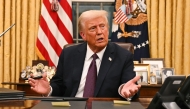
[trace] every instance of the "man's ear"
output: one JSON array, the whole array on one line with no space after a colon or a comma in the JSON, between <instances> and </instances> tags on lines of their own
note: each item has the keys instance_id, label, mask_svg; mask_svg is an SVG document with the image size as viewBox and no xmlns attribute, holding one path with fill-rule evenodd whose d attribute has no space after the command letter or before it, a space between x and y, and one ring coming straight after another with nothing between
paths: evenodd
<instances>
[{"instance_id":1,"label":"man's ear","mask_svg":"<svg viewBox=\"0 0 190 109\"><path fill-rule=\"evenodd\" d=\"M86 37L84 33L82 32L80 32L80 35L84 41L86 41Z\"/></svg>"}]
</instances>

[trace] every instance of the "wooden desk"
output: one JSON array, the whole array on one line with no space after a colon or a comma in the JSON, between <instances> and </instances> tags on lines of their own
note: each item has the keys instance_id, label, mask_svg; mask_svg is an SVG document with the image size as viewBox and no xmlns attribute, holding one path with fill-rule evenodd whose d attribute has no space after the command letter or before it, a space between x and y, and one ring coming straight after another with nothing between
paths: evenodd
<instances>
[{"instance_id":1,"label":"wooden desk","mask_svg":"<svg viewBox=\"0 0 190 109\"><path fill-rule=\"evenodd\" d=\"M40 100L11 100L7 101L0 101L0 109L14 109L12 108L16 109L14 108L21 109L30 109L34 106L40 102ZM117 100L120 98L89 98L88 102L87 100L87 105L91 105L92 101L110 101ZM148 105L144 105L147 104L142 102L145 100L139 100L140 104L141 103L146 109Z\"/></svg>"},{"instance_id":2,"label":"wooden desk","mask_svg":"<svg viewBox=\"0 0 190 109\"><path fill-rule=\"evenodd\" d=\"M155 85L142 85L140 90L140 94L139 98L153 98L157 91L161 88L161 84L157 84ZM6 82L1 83L4 85L15 85L17 90L25 91L26 96L40 96L40 95L30 89L30 85L27 83L22 82L18 83Z\"/></svg>"},{"instance_id":3,"label":"wooden desk","mask_svg":"<svg viewBox=\"0 0 190 109\"><path fill-rule=\"evenodd\" d=\"M157 92L158 92L162 85L163 84L150 84L146 85L141 85L140 94L140 96L138 97L143 98L153 98L156 93Z\"/></svg>"}]
</instances>

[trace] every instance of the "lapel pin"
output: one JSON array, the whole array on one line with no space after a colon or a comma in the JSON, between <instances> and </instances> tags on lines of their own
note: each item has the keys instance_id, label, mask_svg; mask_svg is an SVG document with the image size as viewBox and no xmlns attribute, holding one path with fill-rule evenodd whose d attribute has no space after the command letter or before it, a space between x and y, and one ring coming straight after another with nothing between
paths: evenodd
<instances>
[{"instance_id":1,"label":"lapel pin","mask_svg":"<svg viewBox=\"0 0 190 109\"><path fill-rule=\"evenodd\" d=\"M111 61L112 61L112 58L109 57L108 60Z\"/></svg>"}]
</instances>

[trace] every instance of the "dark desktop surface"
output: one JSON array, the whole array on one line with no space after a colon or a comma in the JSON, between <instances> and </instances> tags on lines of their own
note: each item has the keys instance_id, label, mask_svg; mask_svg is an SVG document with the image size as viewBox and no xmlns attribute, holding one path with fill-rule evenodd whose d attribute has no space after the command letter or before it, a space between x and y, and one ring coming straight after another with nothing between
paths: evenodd
<instances>
[{"instance_id":1,"label":"dark desktop surface","mask_svg":"<svg viewBox=\"0 0 190 109\"><path fill-rule=\"evenodd\" d=\"M128 105L115 104L111 101L93 101L92 104L92 109L145 109L145 107L144 107L138 102L132 102L130 103L132 104Z\"/></svg>"},{"instance_id":2,"label":"dark desktop surface","mask_svg":"<svg viewBox=\"0 0 190 109\"><path fill-rule=\"evenodd\" d=\"M69 101L70 106L52 106L51 101L42 101L40 102L32 108L30 109L85 109L86 105L86 101Z\"/></svg>"},{"instance_id":3,"label":"dark desktop surface","mask_svg":"<svg viewBox=\"0 0 190 109\"><path fill-rule=\"evenodd\" d=\"M123 105L119 104L114 104L113 101L92 101L92 105L91 105L90 109L146 109L138 102L131 102L131 104L127 105L121 104ZM70 106L60 107L52 106L51 101L41 101L41 102L32 108L33 109L43 109L41 108L48 109L86 109L87 106L85 101L69 101Z\"/></svg>"},{"instance_id":4,"label":"dark desktop surface","mask_svg":"<svg viewBox=\"0 0 190 109\"><path fill-rule=\"evenodd\" d=\"M71 106L67 107L58 107L52 106L51 101L35 100L28 100L30 99L24 100L10 100L0 101L0 109L5 109L5 107L11 109L9 108L28 109L86 109L86 107L91 107L93 109L99 109L99 107L103 108L104 109L145 109L146 107L147 106L142 106L143 102L131 102L131 104L129 105L125 105L113 104L113 100L119 100L119 98L90 98L86 101L69 101L69 102ZM55 101L58 102L64 102L62 101ZM134 106L136 107L138 108L134 108ZM53 102L55 102L54 100Z\"/></svg>"}]
</instances>

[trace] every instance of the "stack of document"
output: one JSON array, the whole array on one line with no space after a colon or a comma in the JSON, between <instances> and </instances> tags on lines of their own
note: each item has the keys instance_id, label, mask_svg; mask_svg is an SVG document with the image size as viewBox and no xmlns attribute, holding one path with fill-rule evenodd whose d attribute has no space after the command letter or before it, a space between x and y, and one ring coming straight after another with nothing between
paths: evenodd
<instances>
[{"instance_id":1,"label":"stack of document","mask_svg":"<svg viewBox=\"0 0 190 109\"><path fill-rule=\"evenodd\" d=\"M19 99L23 99L25 95L25 92L23 91L16 90L5 88L0 88L0 100L10 100Z\"/></svg>"}]
</instances>

